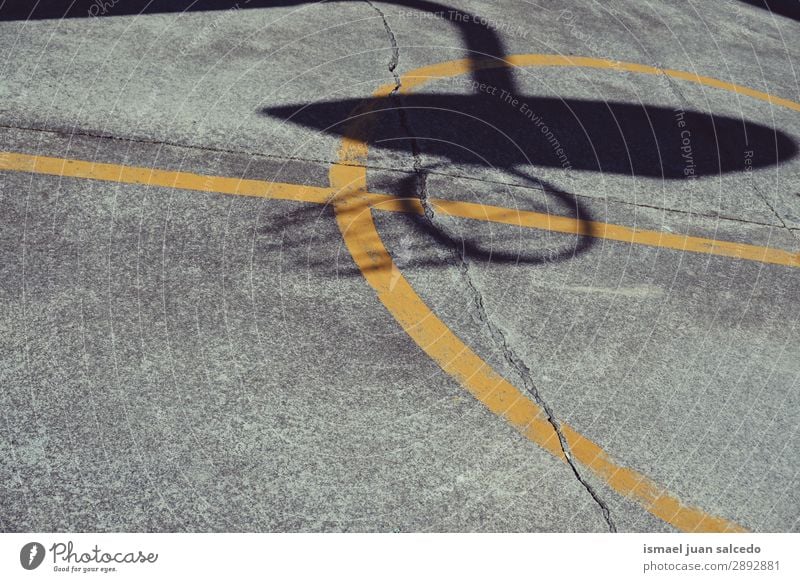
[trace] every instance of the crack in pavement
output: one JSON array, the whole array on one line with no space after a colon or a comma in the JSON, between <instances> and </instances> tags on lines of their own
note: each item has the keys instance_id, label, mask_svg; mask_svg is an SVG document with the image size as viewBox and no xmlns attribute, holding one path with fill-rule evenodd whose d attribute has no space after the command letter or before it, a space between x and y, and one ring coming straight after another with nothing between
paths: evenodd
<instances>
[{"instance_id":1,"label":"crack in pavement","mask_svg":"<svg viewBox=\"0 0 800 582\"><path fill-rule=\"evenodd\" d=\"M552 409L542 396L532 377L532 372L525 362L516 352L508 341L506 332L489 316L483 294L476 284L470 272L470 264L462 248L453 242L451 250L458 260L457 267L466 283L475 306L475 312L478 319L488 331L491 341L500 348L503 358L521 379L525 390L545 413L546 419L558 437L561 450L569 466L580 485L587 491L599 508L609 532L617 533L617 528L613 520L608 506L595 489L582 475L573 458L568 442ZM425 218L434 229L445 230L437 224L438 220L433 209L427 199L427 194L424 189L426 175L422 171L419 182L421 186L419 197L425 211Z\"/></svg>"},{"instance_id":2,"label":"crack in pavement","mask_svg":"<svg viewBox=\"0 0 800 582\"><path fill-rule=\"evenodd\" d=\"M750 180L751 188L777 219L780 225L768 225L771 226L780 226L789 231L790 235L794 237L795 235L769 201L766 195L757 185L751 173ZM658 66L667 82L682 103L681 108L687 108L691 107L691 103L685 96L673 79L669 75L663 74L663 69L661 65ZM728 149L724 143L720 143L716 130L713 132L704 132L718 144L718 153L724 151L726 155L732 156L733 152ZM742 220L738 221L747 223L750 221Z\"/></svg>"},{"instance_id":3,"label":"crack in pavement","mask_svg":"<svg viewBox=\"0 0 800 582\"><path fill-rule=\"evenodd\" d=\"M509 343L506 333L489 315L483 295L470 272L470 264L462 248L453 243L451 249L458 259L458 268L467 285L475 307L475 312L479 321L485 326L493 343L500 348L503 358L521 379L525 390L546 414L546 419L558 437L561 450L569 466L580 485L587 491L599 508L609 532L617 533L617 528L613 520L608 506L595 489L581 474L572 456L569 444L552 409L542 396L533 379L531 370ZM420 199L425 209L425 216L433 228L439 228L434 211L421 194Z\"/></svg>"},{"instance_id":4,"label":"crack in pavement","mask_svg":"<svg viewBox=\"0 0 800 582\"><path fill-rule=\"evenodd\" d=\"M751 187L762 201L769 209L778 220L783 228L787 230L793 238L800 238L797 234L796 236L794 229L790 228L789 226L770 202L766 194L757 185L752 176L750 178Z\"/></svg>"},{"instance_id":5,"label":"crack in pavement","mask_svg":"<svg viewBox=\"0 0 800 582\"><path fill-rule=\"evenodd\" d=\"M399 63L400 53L395 35L383 11L370 0L364 0L368 5L379 14L391 45L392 56L387 66L395 81L395 86L389 94L390 99L395 100L398 105L396 111L398 115L400 126L409 138L412 158L412 168L417 180L417 192L425 215L430 221L433 216L433 212L428 201L427 182L428 173L424 168L421 158L421 152L418 139L412 130L403 105L403 101L399 92L402 86L402 81L396 70Z\"/></svg>"},{"instance_id":6,"label":"crack in pavement","mask_svg":"<svg viewBox=\"0 0 800 582\"><path fill-rule=\"evenodd\" d=\"M396 70L397 65L399 64L399 48L393 31L390 26L384 13L381 9L370 0L364 0L366 4L370 6L381 18L385 30L389 38L392 51L392 56L388 64L389 71L393 75L395 82L395 86L390 95L394 95L398 92L402 85L400 78Z\"/></svg>"},{"instance_id":7,"label":"crack in pavement","mask_svg":"<svg viewBox=\"0 0 800 582\"><path fill-rule=\"evenodd\" d=\"M488 330L491 338L501 349L504 359L515 370L522 380L525 389L546 414L546 418L558 437L561 449L568 464L577 480L589 494L600 509L609 531L613 533L617 532L616 526L611 516L609 507L594 488L581 474L572 456L569 445L551 407L547 404L533 380L531 370L509 343L506 334L500 326L491 320L485 305L483 295L475 284L473 278L470 274L470 265L462 251L457 252L461 262L460 270L471 292L476 308L478 318Z\"/></svg>"},{"instance_id":8,"label":"crack in pavement","mask_svg":"<svg viewBox=\"0 0 800 582\"><path fill-rule=\"evenodd\" d=\"M30 132L48 133L66 139L81 137L122 142L130 144L144 144L158 146L164 146L217 154L223 153L238 156L244 156L274 160L304 162L329 166L334 163L342 165L364 167L368 169L399 173L408 173L408 170L399 169L393 166L386 166L369 162L356 164L347 162L338 161L332 158L318 158L280 154L274 154L237 149L214 147L175 141L150 139L132 136L119 136L82 129L70 131L14 125L8 125L0 123L0 129ZM461 179L502 186L507 186L540 191L544 189L529 184L505 181L468 175L455 172L444 172L433 170L426 170L427 174ZM577 195L586 198L597 199L591 196ZM669 208L663 208L663 210L680 212ZM626 205L632 203L619 202Z\"/></svg>"},{"instance_id":9,"label":"crack in pavement","mask_svg":"<svg viewBox=\"0 0 800 582\"><path fill-rule=\"evenodd\" d=\"M768 226L778 226L788 231L793 238L796 238L791 229L770 202L767 196L757 184L751 172L749 179L751 189L775 217L780 224ZM718 154L723 153L727 156L732 158L735 154L725 142L720 141L715 129L712 133L704 130L707 136L712 138L717 144ZM691 104L676 87L676 90L688 108ZM748 145L747 136L745 133L745 144ZM748 223L750 221L740 220L740 222ZM671 84L674 83L668 76Z\"/></svg>"},{"instance_id":10,"label":"crack in pavement","mask_svg":"<svg viewBox=\"0 0 800 582\"><path fill-rule=\"evenodd\" d=\"M239 149L230 149L164 140L154 140L130 136L118 136L83 130L64 131L60 130L13 125L0 124L0 129L48 133L67 139L82 137L97 139L105 139L119 142L164 146L216 154L226 154L271 160L327 165L338 162L328 159L256 152ZM372 170L404 174L410 172L418 175L423 171L426 176L437 176L460 179L494 185L530 190L542 191L546 189L530 183L513 182L462 174L458 172L446 172L423 168L418 161L411 171L368 162L359 165ZM718 213L697 212L666 206L620 200L612 200L615 204L636 208L644 208L696 217L726 220L756 226L773 227L782 225L741 218ZM576 197L590 201L604 200L587 194L572 193ZM398 110L401 120L405 125L404 129L410 133L404 111ZM416 146L412 141L412 154ZM787 228L795 232L798 228Z\"/></svg>"},{"instance_id":11,"label":"crack in pavement","mask_svg":"<svg viewBox=\"0 0 800 582\"><path fill-rule=\"evenodd\" d=\"M488 329L490 339L500 348L504 359L519 375L527 392L546 414L546 418L558 437L561 450L576 479L589 494L600 510L609 532L617 532L616 526L611 516L609 508L589 482L582 476L572 456L569 445L551 408L542 397L532 378L531 370L517 354L508 342L506 334L488 315L483 295L472 277L468 260L462 248L453 242L451 250L458 260L457 266L469 289L479 321ZM396 37L383 12L370 0L364 1L380 15L392 49L392 56L387 66L395 81L395 86L390 93L390 98L397 100L399 106L397 111L401 127L407 134L410 142L413 171L417 179L417 195L423 210L424 219L435 229L447 231L444 227L437 224L438 220L434 209L430 203L427 188L428 173L423 164L418 138L411 129L399 92L402 86L402 80L396 71L400 57L400 52Z\"/></svg>"}]
</instances>

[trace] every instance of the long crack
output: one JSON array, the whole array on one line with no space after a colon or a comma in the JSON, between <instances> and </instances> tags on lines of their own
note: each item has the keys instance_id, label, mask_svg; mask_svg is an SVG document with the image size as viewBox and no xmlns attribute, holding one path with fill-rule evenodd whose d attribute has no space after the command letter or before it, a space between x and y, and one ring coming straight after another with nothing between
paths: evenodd
<instances>
[{"instance_id":1,"label":"long crack","mask_svg":"<svg viewBox=\"0 0 800 582\"><path fill-rule=\"evenodd\" d=\"M400 89L402 85L401 80L396 70L397 65L399 64L399 48L393 31L390 26L386 17L382 10L370 0L365 0L366 3L379 15L382 20L383 25L389 39L392 52L392 55L388 64L389 71L393 75L395 82L395 86L390 95L395 95Z\"/></svg>"},{"instance_id":2,"label":"long crack","mask_svg":"<svg viewBox=\"0 0 800 582\"><path fill-rule=\"evenodd\" d=\"M545 413L547 421L557 435L562 453L575 477L596 503L610 532L617 533L617 528L606 503L595 489L582 475L572 455L569 444L552 409L542 396L532 377L532 372L522 358L518 355L509 342L506 334L500 326L491 319L488 313L483 295L471 275L469 262L461 247L454 243L451 248L458 261L457 266L469 289L478 319L488 331L491 339L500 349L504 359L521 379L525 390ZM433 228L439 228L434 210L427 201L427 192L420 191L419 196L425 212L425 216ZM421 182L426 187L423 172Z\"/></svg>"},{"instance_id":3,"label":"long crack","mask_svg":"<svg viewBox=\"0 0 800 582\"><path fill-rule=\"evenodd\" d=\"M387 66L395 81L395 86L389 95L398 105L396 110L401 128L409 138L412 158L412 165L413 171L416 176L418 196L422 205L425 215L430 221L433 217L433 211L428 202L427 187L427 178L428 174L423 165L418 141L414 133L411 129L409 121L405 111L400 93L402 86L402 81L396 70L399 63L400 53L395 35L383 11L370 0L364 0L368 5L379 14L388 37L392 51L392 55Z\"/></svg>"},{"instance_id":4,"label":"long crack","mask_svg":"<svg viewBox=\"0 0 800 582\"><path fill-rule=\"evenodd\" d=\"M460 261L459 267L470 291L476 310L478 318L488 330L490 336L494 343L500 347L504 359L517 373L522 380L525 389L546 414L546 418L558 437L561 450L575 477L588 493L599 507L608 528L610 532L616 532L617 528L611 516L609 508L591 484L582 476L572 455L568 442L552 409L544 399L532 378L531 370L509 343L506 334L499 325L492 321L488 314L483 295L475 284L470 272L469 262L461 249L454 245L454 249Z\"/></svg>"},{"instance_id":5,"label":"long crack","mask_svg":"<svg viewBox=\"0 0 800 582\"><path fill-rule=\"evenodd\" d=\"M599 507L605 522L610 532L616 532L617 528L611 516L608 506L593 487L581 474L572 456L568 442L551 408L542 397L536 385L533 381L530 369L517 354L508 342L506 334L488 315L483 295L475 283L471 275L468 259L459 245L452 243L451 249L457 260L457 266L469 289L479 319L488 331L491 339L501 350L504 359L519 375L527 392L546 414L547 420L558 437L561 450L575 477ZM445 230L438 223L434 207L430 204L427 188L428 173L423 164L418 138L412 130L403 105L401 95L402 81L396 70L399 63L400 53L396 37L383 12L370 0L364 1L379 14L390 41L392 53L388 68L395 81L395 86L390 93L390 97L397 100L398 105L397 112L402 129L408 136L411 150L413 171L416 176L418 198L423 209L423 215L433 229Z\"/></svg>"}]
</instances>

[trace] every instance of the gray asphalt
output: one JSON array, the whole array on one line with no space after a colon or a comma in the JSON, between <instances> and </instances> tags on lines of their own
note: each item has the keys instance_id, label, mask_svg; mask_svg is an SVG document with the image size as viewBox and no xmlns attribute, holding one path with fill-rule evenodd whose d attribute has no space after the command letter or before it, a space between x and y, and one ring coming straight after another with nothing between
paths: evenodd
<instances>
[{"instance_id":1,"label":"gray asphalt","mask_svg":"<svg viewBox=\"0 0 800 582\"><path fill-rule=\"evenodd\" d=\"M579 475L484 407L415 344L380 301L350 256L329 206L4 171L0 175L0 530L15 531L676 531L578 464ZM58 3L28 21L7 6L0 9L0 151L327 187L350 109L400 73L466 56L541 53L605 58L693 72L800 102L800 21L736 0L660 3L619 0L609 3L457 2L452 7L479 20L470 25L405 2L266 3L253 0L225 10L137 9L123 0L59 19ZM375 212L375 221L385 245L416 292L455 334L517 387L533 386L554 417L597 443L618 463L646 475L687 504L755 531L800 530L799 268L467 220ZM800 113L750 97L662 76L557 67L484 72L432 83L380 118L367 165L369 191L475 202L585 218L644 229L800 251ZM507 89L545 118L568 153L568 171L523 111L472 85L475 80ZM690 119L693 177L686 178L678 117Z\"/></svg>"}]
</instances>

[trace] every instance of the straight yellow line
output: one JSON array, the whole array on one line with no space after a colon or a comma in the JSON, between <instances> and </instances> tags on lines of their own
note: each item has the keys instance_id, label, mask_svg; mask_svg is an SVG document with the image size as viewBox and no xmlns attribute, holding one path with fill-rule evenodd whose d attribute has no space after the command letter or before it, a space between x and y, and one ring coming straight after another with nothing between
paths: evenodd
<instances>
[{"instance_id":1,"label":"straight yellow line","mask_svg":"<svg viewBox=\"0 0 800 582\"><path fill-rule=\"evenodd\" d=\"M585 236L641 245L748 260L791 267L800 267L800 253L773 248L634 228L597 221L586 221L562 216L467 202L432 198L430 202L440 214L455 217ZM337 191L333 188L226 177L53 157L40 156L11 152L0 152L0 171L12 171L191 190L204 192L321 204L329 204ZM378 210L422 214L422 207L418 199L402 198L386 194L363 192L362 199Z\"/></svg>"},{"instance_id":2,"label":"straight yellow line","mask_svg":"<svg viewBox=\"0 0 800 582\"><path fill-rule=\"evenodd\" d=\"M14 171L77 178L91 179L121 183L155 186L234 195L247 196L322 204L327 203L333 194L333 190L329 188L255 180L251 180L114 164L53 157L39 156L9 152L0 152L0 170Z\"/></svg>"},{"instance_id":3,"label":"straight yellow line","mask_svg":"<svg viewBox=\"0 0 800 582\"><path fill-rule=\"evenodd\" d=\"M729 257L792 267L800 267L800 253L794 253L780 249L662 232L639 229L597 221L588 221L550 214L519 210L513 210L470 203L436 199L431 201L441 213L457 217L481 220L571 234L578 234L591 237L641 245Z\"/></svg>"}]
</instances>

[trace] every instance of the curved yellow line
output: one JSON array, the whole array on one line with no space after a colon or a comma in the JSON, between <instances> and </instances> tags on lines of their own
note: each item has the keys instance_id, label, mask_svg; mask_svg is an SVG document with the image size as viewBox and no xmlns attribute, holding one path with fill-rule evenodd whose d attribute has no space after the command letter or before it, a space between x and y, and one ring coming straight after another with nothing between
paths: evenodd
<instances>
[{"instance_id":1,"label":"curved yellow line","mask_svg":"<svg viewBox=\"0 0 800 582\"><path fill-rule=\"evenodd\" d=\"M530 440L562 460L566 460L557 435L540 407L503 377L466 345L432 312L402 275L383 244L372 217L374 200L367 191L366 164L371 118L364 114L378 107L379 100L388 96L395 86L385 85L379 88L353 112L354 120L347 129L339 150L338 161L329 172L330 186L338 192L333 201L337 222L347 247L356 264L383 304L408 334L426 353L491 411L504 419ZM572 456L615 491L637 502L648 512L682 531L697 532L741 532L746 530L736 523L687 505L649 478L633 469L619 465L601 447L565 423L561 428ZM400 92L407 93L434 79L465 74L480 68L567 66L620 70L655 75L659 74L737 93L800 111L800 104L741 86L685 72L601 59L552 55L511 55L502 60L473 61L468 59L456 60L419 68L402 76Z\"/></svg>"},{"instance_id":2,"label":"curved yellow line","mask_svg":"<svg viewBox=\"0 0 800 582\"><path fill-rule=\"evenodd\" d=\"M709 77L678 70L666 69L634 63L597 58L560 55L536 54L507 55L504 59L484 59L476 61L465 59L454 60L422 67L403 75L401 91L407 93L433 79L457 76L477 70L516 67L522 68L539 67L566 67L606 69L652 75L664 75L668 77L744 95L759 100L767 102L796 111L800 111L800 103L740 85L723 81Z\"/></svg>"}]
</instances>

